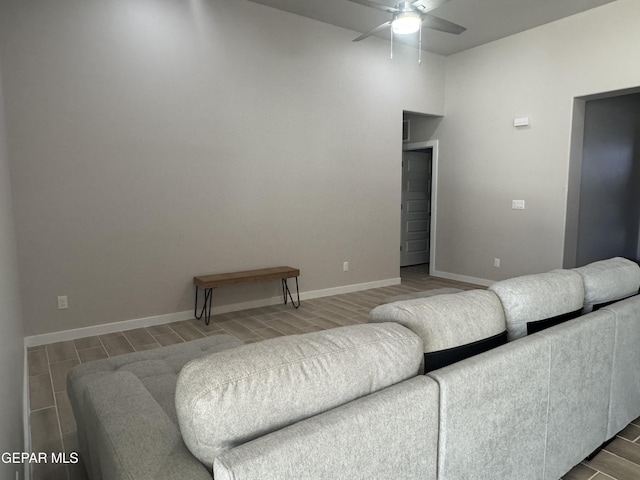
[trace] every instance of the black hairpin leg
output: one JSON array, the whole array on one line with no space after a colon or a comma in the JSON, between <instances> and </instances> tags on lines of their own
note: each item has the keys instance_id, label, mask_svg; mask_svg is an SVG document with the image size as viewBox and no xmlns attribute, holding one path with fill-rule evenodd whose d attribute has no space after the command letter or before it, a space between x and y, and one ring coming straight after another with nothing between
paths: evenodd
<instances>
[{"instance_id":1,"label":"black hairpin leg","mask_svg":"<svg viewBox=\"0 0 640 480\"><path fill-rule=\"evenodd\" d=\"M296 309L300 307L300 301L298 281L298 277L295 277L296 282L297 298L297 304L293 301L292 295L288 287L287 279L282 279L282 285L284 304L286 305L288 302L288 298L291 299L292 304Z\"/></svg>"},{"instance_id":2,"label":"black hairpin leg","mask_svg":"<svg viewBox=\"0 0 640 480\"><path fill-rule=\"evenodd\" d=\"M213 289L211 288L206 288L204 302L199 315L198 312L198 287L196 284L195 298L194 315L196 319L200 320L204 316L205 325L209 325L211 316L212 293Z\"/></svg>"}]
</instances>

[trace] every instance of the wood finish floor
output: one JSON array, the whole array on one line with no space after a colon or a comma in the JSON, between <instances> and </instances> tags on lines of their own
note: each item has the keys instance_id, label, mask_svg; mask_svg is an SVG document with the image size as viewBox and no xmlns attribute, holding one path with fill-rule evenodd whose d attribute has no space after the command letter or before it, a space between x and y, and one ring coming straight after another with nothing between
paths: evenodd
<instances>
[{"instance_id":1,"label":"wood finish floor","mask_svg":"<svg viewBox=\"0 0 640 480\"><path fill-rule=\"evenodd\" d=\"M227 333L246 343L256 342L279 336L304 333L366 322L369 311L388 297L416 291L449 287L465 289L480 288L473 285L428 277L428 269L423 266L402 268L401 285L303 301L300 308L295 310L289 305L270 306L213 316L209 327L200 321L190 319L165 325L149 327L29 348L27 353L28 357L31 445L33 452L64 452L68 454L77 450L76 426L66 392L66 375L71 368L80 363L108 357L192 340L206 336ZM564 480L640 480L640 418L631 424L604 450L591 461L581 463L564 476ZM32 480L87 480L83 467L81 463L65 465L39 464L32 467Z\"/></svg>"}]
</instances>

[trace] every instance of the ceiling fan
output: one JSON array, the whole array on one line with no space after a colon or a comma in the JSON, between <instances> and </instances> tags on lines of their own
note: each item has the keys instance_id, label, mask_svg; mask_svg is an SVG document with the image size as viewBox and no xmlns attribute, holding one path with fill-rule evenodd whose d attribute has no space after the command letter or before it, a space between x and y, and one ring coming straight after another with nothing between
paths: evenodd
<instances>
[{"instance_id":1,"label":"ceiling fan","mask_svg":"<svg viewBox=\"0 0 640 480\"><path fill-rule=\"evenodd\" d=\"M412 2L401 2L394 7L380 4L370 0L348 0L354 3L384 11L392 14L392 19L364 33L352 41L357 42L386 29L391 27L391 55L393 58L393 35L404 35L419 32L419 48L421 51L422 35L422 26L447 33L460 34L467 29L454 23L432 15L427 12L435 9L449 0L419 0Z\"/></svg>"}]
</instances>

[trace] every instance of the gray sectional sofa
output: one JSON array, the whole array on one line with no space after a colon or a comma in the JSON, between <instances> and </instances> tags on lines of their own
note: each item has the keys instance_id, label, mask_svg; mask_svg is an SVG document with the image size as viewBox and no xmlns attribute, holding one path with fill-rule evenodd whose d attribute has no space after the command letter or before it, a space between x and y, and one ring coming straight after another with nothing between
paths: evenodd
<instances>
[{"instance_id":1,"label":"gray sectional sofa","mask_svg":"<svg viewBox=\"0 0 640 480\"><path fill-rule=\"evenodd\" d=\"M488 289L448 294L380 305L369 314L371 323L243 345L231 337L221 335L181 345L85 363L70 371L67 389L78 424L79 450L92 480L147 479L360 479L543 479L556 480L640 415L640 296L640 267L618 257L570 271L562 270L497 282Z\"/></svg>"}]
</instances>

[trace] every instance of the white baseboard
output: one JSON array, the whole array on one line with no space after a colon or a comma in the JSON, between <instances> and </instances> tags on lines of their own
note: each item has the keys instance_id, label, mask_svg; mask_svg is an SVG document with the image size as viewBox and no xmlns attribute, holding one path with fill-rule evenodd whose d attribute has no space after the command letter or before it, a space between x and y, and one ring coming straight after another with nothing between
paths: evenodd
<instances>
[{"instance_id":1,"label":"white baseboard","mask_svg":"<svg viewBox=\"0 0 640 480\"><path fill-rule=\"evenodd\" d=\"M193 318L194 310L129 320L86 327L25 337L25 347L31 347L92 336L101 335L138 328L160 325L177 321ZM343 286L300 293L300 299L304 300L348 293L370 289L401 284L401 279L398 277L377 281ZM215 315L254 308L282 304L282 296L218 306L212 306L211 314Z\"/></svg>"},{"instance_id":2,"label":"white baseboard","mask_svg":"<svg viewBox=\"0 0 640 480\"><path fill-rule=\"evenodd\" d=\"M72 340L91 336L102 335L127 330L164 324L176 321L185 320L189 315L193 316L193 310L186 312L180 312L169 314L130 320L68 330L60 331L25 337L25 347L31 347L64 341Z\"/></svg>"},{"instance_id":3,"label":"white baseboard","mask_svg":"<svg viewBox=\"0 0 640 480\"><path fill-rule=\"evenodd\" d=\"M359 291L396 285L401 283L401 277L397 277L384 280L343 286L301 293L301 300L304 300L342 294L351 293Z\"/></svg>"},{"instance_id":4,"label":"white baseboard","mask_svg":"<svg viewBox=\"0 0 640 480\"><path fill-rule=\"evenodd\" d=\"M430 274L431 276L445 279L474 284L488 287L496 281L479 278L474 277L455 274L451 273L434 270Z\"/></svg>"}]
</instances>

